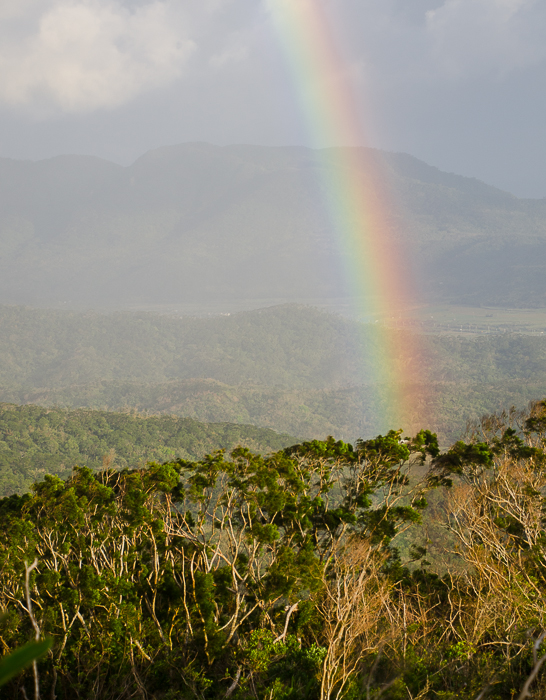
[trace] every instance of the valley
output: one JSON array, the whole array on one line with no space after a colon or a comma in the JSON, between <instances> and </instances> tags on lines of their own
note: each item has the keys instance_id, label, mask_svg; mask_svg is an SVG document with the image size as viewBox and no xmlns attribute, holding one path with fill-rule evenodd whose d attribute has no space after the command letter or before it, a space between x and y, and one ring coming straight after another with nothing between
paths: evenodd
<instances>
[{"instance_id":1,"label":"valley","mask_svg":"<svg viewBox=\"0 0 546 700\"><path fill-rule=\"evenodd\" d=\"M441 308L435 316L449 328L439 331L425 327L426 315L416 316L401 328L361 322L317 308L291 304L225 315L184 317L162 314L121 312L111 313L57 311L10 306L0 307L0 402L108 411L135 411L141 415L175 415L209 423L250 424L307 439L333 436L352 442L381 432L392 386L377 384L372 359L386 332L396 334L402 347L418 334L421 351L408 369L428 381L411 384L411 390L427 421L426 425L437 432L444 447L462 436L468 423L484 414L513 405L522 408L531 400L546 396L546 338L540 334L541 311L475 310L473 317L466 308ZM491 312L502 331L482 333L464 329L463 320L489 320ZM422 416L408 414L400 427L409 432L426 426Z\"/></svg>"}]
</instances>

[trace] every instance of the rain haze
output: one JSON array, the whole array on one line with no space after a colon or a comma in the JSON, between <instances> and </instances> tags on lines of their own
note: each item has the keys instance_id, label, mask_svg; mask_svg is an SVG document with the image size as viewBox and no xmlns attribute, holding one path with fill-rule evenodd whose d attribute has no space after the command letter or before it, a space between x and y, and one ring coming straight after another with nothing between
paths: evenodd
<instances>
[{"instance_id":1,"label":"rain haze","mask_svg":"<svg viewBox=\"0 0 546 700\"><path fill-rule=\"evenodd\" d=\"M374 435L395 425L419 428L428 423L446 441L457 438L470 418L545 395L546 319L546 90L546 3L528 0L39 0L0 1L0 358L0 402L173 413L205 421L246 423L305 437Z\"/></svg>"},{"instance_id":2,"label":"rain haze","mask_svg":"<svg viewBox=\"0 0 546 700\"><path fill-rule=\"evenodd\" d=\"M151 148L198 140L220 145L243 143L262 145L354 145L312 143L299 111L296 89L271 23L267 2L252 0L153 0L24 0L0 3L0 156L35 160L68 153L93 155L127 165ZM544 87L546 72L546 4L532 0L322 0L345 70L355 93L368 146L406 152L448 172L474 177L521 197L539 198L546 195L546 91Z\"/></svg>"}]
</instances>

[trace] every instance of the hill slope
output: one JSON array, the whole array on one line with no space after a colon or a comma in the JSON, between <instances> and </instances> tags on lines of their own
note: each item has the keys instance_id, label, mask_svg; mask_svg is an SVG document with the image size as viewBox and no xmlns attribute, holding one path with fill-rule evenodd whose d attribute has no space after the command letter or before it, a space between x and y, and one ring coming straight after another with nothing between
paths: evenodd
<instances>
[{"instance_id":1,"label":"hill slope","mask_svg":"<svg viewBox=\"0 0 546 700\"><path fill-rule=\"evenodd\" d=\"M288 435L281 435L265 428L224 423L204 424L191 419L172 416L144 417L132 414L101 411L48 409L35 406L18 406L0 403L0 497L28 489L31 483L49 472L66 478L74 465L101 468L105 459L111 467L132 467L151 461L166 461L179 458L196 459L217 449L231 449L239 445L261 452L275 451L295 443L297 439Z\"/></svg>"}]
</instances>

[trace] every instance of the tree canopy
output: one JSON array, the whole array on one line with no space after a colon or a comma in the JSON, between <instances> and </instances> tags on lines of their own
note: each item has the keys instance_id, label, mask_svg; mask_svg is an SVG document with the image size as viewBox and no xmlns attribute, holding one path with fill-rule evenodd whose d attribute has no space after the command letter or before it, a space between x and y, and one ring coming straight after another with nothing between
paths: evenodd
<instances>
[{"instance_id":1,"label":"tree canopy","mask_svg":"<svg viewBox=\"0 0 546 700\"><path fill-rule=\"evenodd\" d=\"M67 480L48 474L26 494L0 500L0 517L5 535L0 542L0 641L7 653L36 635L53 639L51 650L36 665L41 697L102 698L299 699L476 697L482 692L497 700L515 696L539 677L541 634L546 627L542 602L546 583L545 524L546 402L538 402L527 412L514 411L488 417L475 425L464 440L441 453L434 434L425 430L410 438L397 431L351 444L332 439L307 441L264 456L244 448L214 452L198 460L179 459L135 468L95 471L79 466ZM426 526L430 501L440 492L443 506L434 513L448 536L445 562L427 561ZM31 669L9 681L2 693L13 699L32 683ZM409 537L408 554L402 554L398 544Z\"/></svg>"}]
</instances>

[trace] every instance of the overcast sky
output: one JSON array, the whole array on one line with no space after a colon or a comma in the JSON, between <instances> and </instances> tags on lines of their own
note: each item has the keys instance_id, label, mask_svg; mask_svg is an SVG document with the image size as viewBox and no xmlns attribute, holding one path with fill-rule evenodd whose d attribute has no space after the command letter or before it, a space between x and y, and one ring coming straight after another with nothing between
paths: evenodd
<instances>
[{"instance_id":1,"label":"overcast sky","mask_svg":"<svg viewBox=\"0 0 546 700\"><path fill-rule=\"evenodd\" d=\"M150 148L189 141L206 141L217 144L250 143L267 145L312 144L298 108L294 85L269 16L266 0L0 0L0 156L37 159L64 153L94 154L126 165ZM447 171L476 177L521 196L546 197L546 2L542 0L318 0L324 7L360 108L368 145L412 154Z\"/></svg>"}]
</instances>

